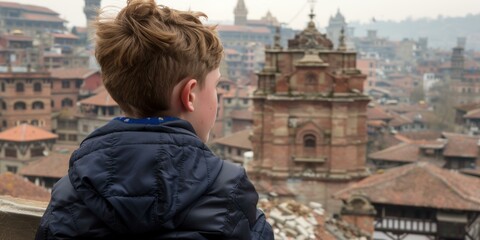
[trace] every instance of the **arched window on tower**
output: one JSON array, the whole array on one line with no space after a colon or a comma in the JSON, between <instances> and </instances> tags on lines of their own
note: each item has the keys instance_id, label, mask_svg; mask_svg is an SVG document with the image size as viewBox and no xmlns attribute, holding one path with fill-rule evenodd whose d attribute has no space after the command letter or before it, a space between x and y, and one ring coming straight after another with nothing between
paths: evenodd
<instances>
[{"instance_id":1,"label":"arched window on tower","mask_svg":"<svg viewBox=\"0 0 480 240\"><path fill-rule=\"evenodd\" d=\"M303 137L303 141L304 153L307 157L315 157L316 151L316 144L317 140L315 136L312 134L307 134Z\"/></svg>"},{"instance_id":2,"label":"arched window on tower","mask_svg":"<svg viewBox=\"0 0 480 240\"><path fill-rule=\"evenodd\" d=\"M304 147L307 148L315 148L316 146L316 137L314 135L310 134L306 134L304 137Z\"/></svg>"}]
</instances>

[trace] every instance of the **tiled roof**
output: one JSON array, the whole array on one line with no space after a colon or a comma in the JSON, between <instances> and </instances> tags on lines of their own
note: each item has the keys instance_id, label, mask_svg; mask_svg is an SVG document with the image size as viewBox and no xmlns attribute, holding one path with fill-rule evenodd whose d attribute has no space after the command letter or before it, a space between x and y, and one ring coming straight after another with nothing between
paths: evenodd
<instances>
[{"instance_id":1,"label":"tiled roof","mask_svg":"<svg viewBox=\"0 0 480 240\"><path fill-rule=\"evenodd\" d=\"M54 34L50 34L55 38L71 39L79 39L79 37L73 34L67 33L68 34L53 33Z\"/></svg>"},{"instance_id":2,"label":"tiled roof","mask_svg":"<svg viewBox=\"0 0 480 240\"><path fill-rule=\"evenodd\" d=\"M367 120L367 124L368 126L377 127L385 127L387 125L384 121L378 120Z\"/></svg>"},{"instance_id":3,"label":"tiled roof","mask_svg":"<svg viewBox=\"0 0 480 240\"><path fill-rule=\"evenodd\" d=\"M254 33L269 34L272 32L266 27L252 27L246 26L228 25L218 25L217 30L219 32L233 32Z\"/></svg>"},{"instance_id":4,"label":"tiled roof","mask_svg":"<svg viewBox=\"0 0 480 240\"><path fill-rule=\"evenodd\" d=\"M447 139L448 141L446 145L444 150L443 155L447 157L458 157L473 158L477 158L479 153L478 149L479 137L470 136L461 134L449 133L442 133Z\"/></svg>"},{"instance_id":5,"label":"tiled roof","mask_svg":"<svg viewBox=\"0 0 480 240\"><path fill-rule=\"evenodd\" d=\"M435 140L442 137L442 133L438 131L428 130L424 131L420 131L402 132L397 134L397 135L401 135L406 137L412 140Z\"/></svg>"},{"instance_id":6,"label":"tiled roof","mask_svg":"<svg viewBox=\"0 0 480 240\"><path fill-rule=\"evenodd\" d=\"M53 151L51 151L48 155L31 162L26 166L19 170L19 174L26 176L51 177L49 178L60 178L66 175L68 171L69 164L69 160L72 153L78 147L74 146L63 145L65 146L56 145Z\"/></svg>"},{"instance_id":7,"label":"tiled roof","mask_svg":"<svg viewBox=\"0 0 480 240\"><path fill-rule=\"evenodd\" d=\"M0 8L7 8L16 9L20 9L32 12L37 12L49 14L53 14L57 15L59 14L55 12L48 8L34 5L30 5L22 4L11 2L0 2Z\"/></svg>"},{"instance_id":8,"label":"tiled roof","mask_svg":"<svg viewBox=\"0 0 480 240\"><path fill-rule=\"evenodd\" d=\"M471 103L455 106L456 109L459 110L466 112L476 109L480 108L480 103L476 102L478 103Z\"/></svg>"},{"instance_id":9,"label":"tiled roof","mask_svg":"<svg viewBox=\"0 0 480 240\"><path fill-rule=\"evenodd\" d=\"M415 162L419 160L419 146L416 144L403 142L399 144L371 154L367 157L374 160L392 161L399 162Z\"/></svg>"},{"instance_id":10,"label":"tiled roof","mask_svg":"<svg viewBox=\"0 0 480 240\"><path fill-rule=\"evenodd\" d=\"M412 121L418 121L424 123L433 123L437 121L438 121L438 117L432 112L434 111L410 111L412 112L408 112L402 115L403 116L411 120Z\"/></svg>"},{"instance_id":11,"label":"tiled roof","mask_svg":"<svg viewBox=\"0 0 480 240\"><path fill-rule=\"evenodd\" d=\"M463 118L470 119L480 119L480 108L476 108L478 109L471 110L466 113L463 117Z\"/></svg>"},{"instance_id":12,"label":"tiled roof","mask_svg":"<svg viewBox=\"0 0 480 240\"><path fill-rule=\"evenodd\" d=\"M57 16L51 15L40 14L32 13L24 13L23 15L22 13L22 18L26 20L42 22L64 22L66 21Z\"/></svg>"},{"instance_id":13,"label":"tiled roof","mask_svg":"<svg viewBox=\"0 0 480 240\"><path fill-rule=\"evenodd\" d=\"M235 110L231 112L230 115L233 119L242 120L252 120L253 122L253 111L249 110Z\"/></svg>"},{"instance_id":14,"label":"tiled roof","mask_svg":"<svg viewBox=\"0 0 480 240\"><path fill-rule=\"evenodd\" d=\"M49 201L50 197L50 193L47 190L32 183L18 175L9 172L5 172L7 173L0 174L0 195L5 195L13 197L31 200L44 201Z\"/></svg>"},{"instance_id":15,"label":"tiled roof","mask_svg":"<svg viewBox=\"0 0 480 240\"><path fill-rule=\"evenodd\" d=\"M29 36L21 35L4 35L0 37L1 38L11 41L33 41L33 38Z\"/></svg>"},{"instance_id":16,"label":"tiled roof","mask_svg":"<svg viewBox=\"0 0 480 240\"><path fill-rule=\"evenodd\" d=\"M367 107L367 116L368 120L383 120L388 121L394 118L380 107L378 106L369 107L371 106Z\"/></svg>"},{"instance_id":17,"label":"tiled roof","mask_svg":"<svg viewBox=\"0 0 480 240\"><path fill-rule=\"evenodd\" d=\"M94 74L100 72L97 70L85 68L56 68L58 69L53 69L49 70L51 74L52 78L65 79L84 79Z\"/></svg>"},{"instance_id":18,"label":"tiled roof","mask_svg":"<svg viewBox=\"0 0 480 240\"><path fill-rule=\"evenodd\" d=\"M249 138L251 130L250 129L246 129L246 130L239 131L231 134L225 137L214 140L213 143L216 144L234 147L251 150L252 146L251 142Z\"/></svg>"},{"instance_id":19,"label":"tiled roof","mask_svg":"<svg viewBox=\"0 0 480 240\"><path fill-rule=\"evenodd\" d=\"M449 210L480 211L480 179L475 177L466 176L455 171L440 168L428 163L422 162L394 168L387 170L383 173L374 175L354 184L347 188L336 193L334 196L341 199L348 199L351 195L360 194L367 196L373 204L384 204L423 207Z\"/></svg>"},{"instance_id":20,"label":"tiled roof","mask_svg":"<svg viewBox=\"0 0 480 240\"><path fill-rule=\"evenodd\" d=\"M91 105L100 106L118 106L118 105L115 101L109 94L106 90L104 90L93 96L80 101L81 104Z\"/></svg>"},{"instance_id":21,"label":"tiled roof","mask_svg":"<svg viewBox=\"0 0 480 240\"><path fill-rule=\"evenodd\" d=\"M37 127L27 124L22 124L15 127L10 128L0 133L0 140L4 141L21 142L27 142L45 140L57 139L57 135Z\"/></svg>"},{"instance_id":22,"label":"tiled roof","mask_svg":"<svg viewBox=\"0 0 480 240\"><path fill-rule=\"evenodd\" d=\"M395 127L404 125L413 123L413 121L406 117L405 116L394 113L391 113L392 117L393 115L393 121L392 119L389 123L389 125Z\"/></svg>"}]
</instances>

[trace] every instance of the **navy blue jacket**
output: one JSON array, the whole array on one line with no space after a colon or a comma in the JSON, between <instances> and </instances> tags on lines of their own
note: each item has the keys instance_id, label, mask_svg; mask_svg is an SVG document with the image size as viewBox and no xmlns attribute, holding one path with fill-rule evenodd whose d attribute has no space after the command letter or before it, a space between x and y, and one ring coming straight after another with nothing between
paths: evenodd
<instances>
[{"instance_id":1,"label":"navy blue jacket","mask_svg":"<svg viewBox=\"0 0 480 240\"><path fill-rule=\"evenodd\" d=\"M42 219L35 239L273 239L273 233L262 212L256 208L258 197L254 187L247 177L244 169L215 156L195 134L191 125L183 120L168 121L158 125L128 124L117 120L113 120L92 133L71 156L68 175L64 177L54 186L50 203Z\"/></svg>"}]
</instances>

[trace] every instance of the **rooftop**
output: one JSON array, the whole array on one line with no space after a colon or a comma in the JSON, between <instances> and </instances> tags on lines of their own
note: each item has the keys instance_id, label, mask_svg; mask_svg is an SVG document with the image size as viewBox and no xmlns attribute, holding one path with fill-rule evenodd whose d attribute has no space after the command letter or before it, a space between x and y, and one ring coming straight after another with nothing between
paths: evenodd
<instances>
[{"instance_id":1,"label":"rooftop","mask_svg":"<svg viewBox=\"0 0 480 240\"><path fill-rule=\"evenodd\" d=\"M27 124L22 124L15 127L10 128L0 133L0 141L22 142L26 142L46 140L50 140L57 139L57 135L43 129Z\"/></svg>"},{"instance_id":2,"label":"rooftop","mask_svg":"<svg viewBox=\"0 0 480 240\"><path fill-rule=\"evenodd\" d=\"M245 149L252 149L252 145L250 140L249 138L251 130L250 129L246 129L246 130L239 131L231 134L225 137L214 140L213 143L228 146L235 147Z\"/></svg>"},{"instance_id":3,"label":"rooftop","mask_svg":"<svg viewBox=\"0 0 480 240\"><path fill-rule=\"evenodd\" d=\"M4 172L6 173L0 174L0 195L4 197L4 195L13 197L18 198L41 201L49 201L50 197L50 193L45 189L34 184L20 176L9 172Z\"/></svg>"},{"instance_id":4,"label":"rooftop","mask_svg":"<svg viewBox=\"0 0 480 240\"><path fill-rule=\"evenodd\" d=\"M53 151L52 151L46 156L39 158L39 159L29 163L28 165L22 168L19 172L20 175L27 176L49 177L52 178L61 178L67 174L69 165L69 160L72 153L77 147L72 145L66 145L62 146L60 145L56 145Z\"/></svg>"},{"instance_id":5,"label":"rooftop","mask_svg":"<svg viewBox=\"0 0 480 240\"><path fill-rule=\"evenodd\" d=\"M423 162L419 163L409 164L404 166L390 169L382 173L373 175L338 192L334 196L341 199L347 199L352 195L358 194L367 196L372 203L377 204L383 204L409 206L424 207L430 208L472 211L480 212L480 178L474 177L466 176L455 171L443 169L428 163Z\"/></svg>"},{"instance_id":6,"label":"rooftop","mask_svg":"<svg viewBox=\"0 0 480 240\"><path fill-rule=\"evenodd\" d=\"M115 101L109 94L106 90L104 90L93 96L80 101L81 104L87 105L104 106L108 107L113 106L118 106L118 105Z\"/></svg>"}]
</instances>

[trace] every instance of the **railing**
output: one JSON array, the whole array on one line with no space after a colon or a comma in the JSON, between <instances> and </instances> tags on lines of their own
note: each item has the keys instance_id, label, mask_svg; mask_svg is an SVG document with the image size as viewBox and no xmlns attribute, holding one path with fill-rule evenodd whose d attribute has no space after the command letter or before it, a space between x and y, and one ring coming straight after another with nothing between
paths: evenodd
<instances>
[{"instance_id":1,"label":"railing","mask_svg":"<svg viewBox=\"0 0 480 240\"><path fill-rule=\"evenodd\" d=\"M12 239L21 240L34 239L35 234L39 224L41 216L42 216L45 210L47 203L26 200L13 198L4 196L0 196L0 239Z\"/></svg>"},{"instance_id":2,"label":"railing","mask_svg":"<svg viewBox=\"0 0 480 240\"><path fill-rule=\"evenodd\" d=\"M437 222L430 220L424 220L409 218L386 217L377 219L375 221L375 231L383 231L396 233L417 234L435 234L437 231Z\"/></svg>"}]
</instances>

